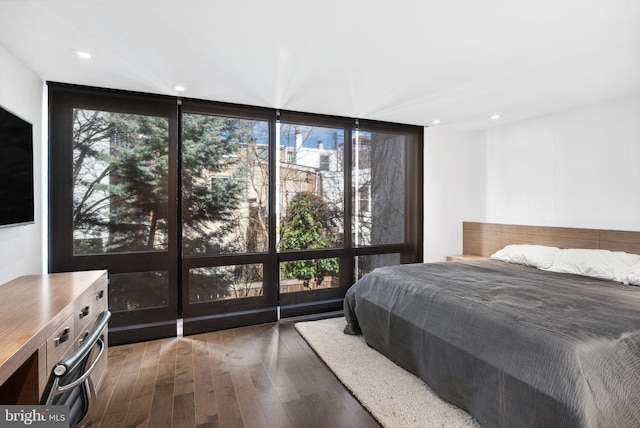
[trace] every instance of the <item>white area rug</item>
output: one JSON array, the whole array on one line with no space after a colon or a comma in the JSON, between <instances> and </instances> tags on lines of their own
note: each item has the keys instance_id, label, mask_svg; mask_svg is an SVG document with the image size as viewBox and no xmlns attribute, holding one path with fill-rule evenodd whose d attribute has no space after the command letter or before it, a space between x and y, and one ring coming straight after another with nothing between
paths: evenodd
<instances>
[{"instance_id":1,"label":"white area rug","mask_svg":"<svg viewBox=\"0 0 640 428\"><path fill-rule=\"evenodd\" d=\"M345 335L342 331L346 324L345 319L341 317L315 321L295 323L295 327L315 351L342 382L383 426L388 428L481 427L467 412L441 399L430 390L423 381L401 368L373 349L367 346L362 336Z\"/></svg>"}]
</instances>

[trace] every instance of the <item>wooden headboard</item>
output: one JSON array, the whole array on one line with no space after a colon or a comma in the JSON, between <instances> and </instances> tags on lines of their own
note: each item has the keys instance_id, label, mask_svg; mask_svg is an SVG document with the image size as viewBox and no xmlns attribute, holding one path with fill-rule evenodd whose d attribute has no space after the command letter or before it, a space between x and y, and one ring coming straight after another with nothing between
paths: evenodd
<instances>
[{"instance_id":1,"label":"wooden headboard","mask_svg":"<svg viewBox=\"0 0 640 428\"><path fill-rule=\"evenodd\" d=\"M640 254L640 232L634 231L616 231L610 230L518 225L470 222L463 222L463 253L487 257L507 245L514 244L533 244L551 246L562 248L576 248L605 249L613 251L622 251L636 254Z\"/></svg>"}]
</instances>

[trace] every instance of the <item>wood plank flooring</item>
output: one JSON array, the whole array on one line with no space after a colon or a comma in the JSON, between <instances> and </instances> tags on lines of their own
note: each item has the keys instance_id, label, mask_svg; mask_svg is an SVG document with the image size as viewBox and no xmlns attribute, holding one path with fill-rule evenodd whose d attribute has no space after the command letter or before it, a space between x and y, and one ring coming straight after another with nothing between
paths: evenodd
<instances>
[{"instance_id":1,"label":"wood plank flooring","mask_svg":"<svg viewBox=\"0 0 640 428\"><path fill-rule=\"evenodd\" d=\"M296 331L291 320L274 323L120 346L109 348L109 367L98 394L98 405L88 426L92 428L147 427L293 428L336 427L360 428L381 427L377 422L346 389Z\"/></svg>"}]
</instances>

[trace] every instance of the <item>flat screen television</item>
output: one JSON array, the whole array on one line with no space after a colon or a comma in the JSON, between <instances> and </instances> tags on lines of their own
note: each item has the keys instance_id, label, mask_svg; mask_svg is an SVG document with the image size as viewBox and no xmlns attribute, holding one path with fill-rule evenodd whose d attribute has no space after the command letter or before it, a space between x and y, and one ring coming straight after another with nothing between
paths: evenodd
<instances>
[{"instance_id":1,"label":"flat screen television","mask_svg":"<svg viewBox=\"0 0 640 428\"><path fill-rule=\"evenodd\" d=\"M34 181L33 158L33 133L32 124L24 120L0 106L0 227L6 227L34 223Z\"/></svg>"}]
</instances>

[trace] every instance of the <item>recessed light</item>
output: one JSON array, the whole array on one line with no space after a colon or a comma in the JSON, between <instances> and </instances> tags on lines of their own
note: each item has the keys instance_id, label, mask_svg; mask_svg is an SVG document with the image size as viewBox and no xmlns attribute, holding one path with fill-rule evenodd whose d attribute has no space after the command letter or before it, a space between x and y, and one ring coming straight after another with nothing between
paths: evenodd
<instances>
[{"instance_id":1,"label":"recessed light","mask_svg":"<svg viewBox=\"0 0 640 428\"><path fill-rule=\"evenodd\" d=\"M82 59L92 59L92 57L91 53L84 51L75 51L77 57L81 58Z\"/></svg>"},{"instance_id":2,"label":"recessed light","mask_svg":"<svg viewBox=\"0 0 640 428\"><path fill-rule=\"evenodd\" d=\"M496 120L501 118L501 115L499 114L494 114L489 117L489 118L493 120Z\"/></svg>"},{"instance_id":3,"label":"recessed light","mask_svg":"<svg viewBox=\"0 0 640 428\"><path fill-rule=\"evenodd\" d=\"M174 85L174 90L178 91L179 92L184 92L186 89L186 87L182 85Z\"/></svg>"},{"instance_id":4,"label":"recessed light","mask_svg":"<svg viewBox=\"0 0 640 428\"><path fill-rule=\"evenodd\" d=\"M431 120L430 124L435 125L437 125L441 123L441 120L437 119L433 119L435 120Z\"/></svg>"}]
</instances>

